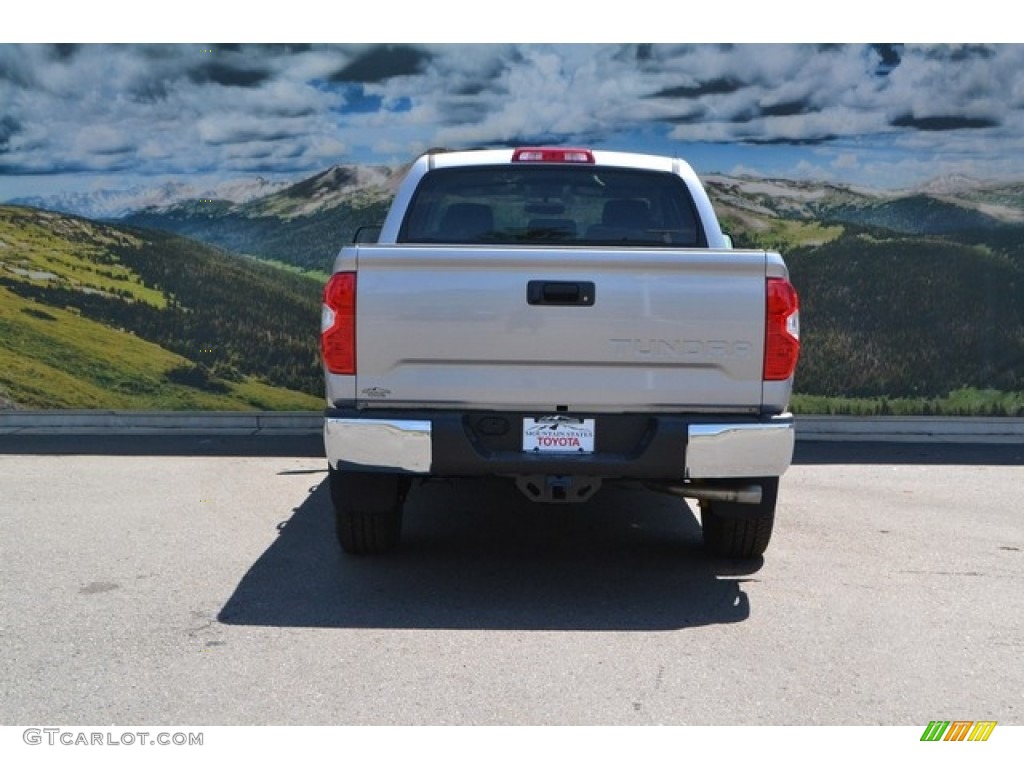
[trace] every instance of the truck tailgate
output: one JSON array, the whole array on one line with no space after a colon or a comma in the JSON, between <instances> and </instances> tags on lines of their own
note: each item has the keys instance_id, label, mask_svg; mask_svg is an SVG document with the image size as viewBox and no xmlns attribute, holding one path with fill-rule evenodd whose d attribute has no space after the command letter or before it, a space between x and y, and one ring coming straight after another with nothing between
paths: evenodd
<instances>
[{"instance_id":1,"label":"truck tailgate","mask_svg":"<svg viewBox=\"0 0 1024 768\"><path fill-rule=\"evenodd\" d=\"M357 397L364 406L413 406L556 410L560 405L574 411L756 411L761 405L765 314L766 254L756 251L694 249L492 246L366 245L352 249L358 277L356 311Z\"/></svg>"}]
</instances>

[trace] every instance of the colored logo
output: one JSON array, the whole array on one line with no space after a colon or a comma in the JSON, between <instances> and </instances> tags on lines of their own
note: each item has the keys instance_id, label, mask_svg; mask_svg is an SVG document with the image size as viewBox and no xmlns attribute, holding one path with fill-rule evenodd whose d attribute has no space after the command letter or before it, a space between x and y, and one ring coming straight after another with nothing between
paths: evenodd
<instances>
[{"instance_id":1,"label":"colored logo","mask_svg":"<svg viewBox=\"0 0 1024 768\"><path fill-rule=\"evenodd\" d=\"M921 737L920 741L987 741L998 721L930 721Z\"/></svg>"}]
</instances>

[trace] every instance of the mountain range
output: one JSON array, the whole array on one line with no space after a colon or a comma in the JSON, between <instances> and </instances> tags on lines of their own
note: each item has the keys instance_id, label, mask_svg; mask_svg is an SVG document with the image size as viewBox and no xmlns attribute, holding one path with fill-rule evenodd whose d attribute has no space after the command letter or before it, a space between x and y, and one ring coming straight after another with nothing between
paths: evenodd
<instances>
[{"instance_id":1,"label":"mountain range","mask_svg":"<svg viewBox=\"0 0 1024 768\"><path fill-rule=\"evenodd\" d=\"M291 184L262 180L236 180L200 193L187 183L168 183L155 188L25 199L11 202L173 232L234 251L322 273L328 272L339 247L352 239L361 226L380 224L405 169L384 166L338 165ZM767 245L789 244L793 223L823 222L878 227L910 235L940 235L969 230L991 231L1024 224L1024 182L987 182L963 176L945 176L913 189L892 191L855 187L841 184L710 174L703 179L726 227ZM790 232L779 240L779 229Z\"/></svg>"},{"instance_id":2,"label":"mountain range","mask_svg":"<svg viewBox=\"0 0 1024 768\"><path fill-rule=\"evenodd\" d=\"M341 245L352 240L359 226L381 224L403 169L339 165L286 186L258 180L224 188L215 196L192 197L185 184L91 198L62 197L60 203L97 211L101 200L122 216L102 222L25 207L0 208L0 368L24 374L0 376L0 398L19 406L114 407L150 402L155 407L308 407L321 392L316 350L316 323L321 283ZM882 191L829 183L712 175L703 179L724 226L738 246L780 249L801 295L804 351L797 377L797 392L814 396L936 398L965 387L1024 393L1024 183L994 183L950 176L909 191ZM100 357L121 346L152 363L110 383ZM87 364L63 368L48 344ZM82 369L94 372L91 388L76 387ZM67 347L79 339L94 339L88 352ZM38 392L45 381L64 382Z\"/></svg>"},{"instance_id":3,"label":"mountain range","mask_svg":"<svg viewBox=\"0 0 1024 768\"><path fill-rule=\"evenodd\" d=\"M191 182L171 181L149 186L138 185L121 189L104 189L85 192L68 192L47 196L31 196L12 199L9 204L38 208L71 214L97 220L110 220L119 219L141 210L165 210L188 201L214 199L239 204L270 195L289 186L289 182L271 181L258 176L252 179L234 179L220 182L211 186L200 186Z\"/></svg>"},{"instance_id":4,"label":"mountain range","mask_svg":"<svg viewBox=\"0 0 1024 768\"><path fill-rule=\"evenodd\" d=\"M188 181L169 181L156 185L10 199L7 204L41 208L96 219L118 219L138 213L165 214L182 208L191 209L197 202L214 201L224 210L251 215L275 215L287 218L312 214L325 209L393 195L406 168L377 165L336 165L297 181L270 181L261 177L229 179L204 188ZM715 173L701 177L719 202L731 202L742 208L769 215L775 214L812 218L837 208L883 206L899 200L926 197L980 213L999 221L1014 223L1024 222L1024 182L990 182L958 174L938 177L913 188L890 190L853 186L835 182L804 181L747 176L733 176Z\"/></svg>"},{"instance_id":5,"label":"mountain range","mask_svg":"<svg viewBox=\"0 0 1024 768\"><path fill-rule=\"evenodd\" d=\"M130 225L173 232L235 252L285 264L321 274L328 273L341 245L351 241L359 227L379 224L383 220L401 175L388 168L371 166L333 166L325 171L265 195L242 202L214 198L182 200L166 206L150 206L121 217L119 221Z\"/></svg>"}]
</instances>

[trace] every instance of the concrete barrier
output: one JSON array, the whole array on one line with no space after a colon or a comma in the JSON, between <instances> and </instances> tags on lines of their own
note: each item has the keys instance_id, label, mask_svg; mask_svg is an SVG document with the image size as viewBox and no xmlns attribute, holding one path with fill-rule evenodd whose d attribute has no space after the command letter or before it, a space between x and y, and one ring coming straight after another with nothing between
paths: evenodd
<instances>
[{"instance_id":1,"label":"concrete barrier","mask_svg":"<svg viewBox=\"0 0 1024 768\"><path fill-rule=\"evenodd\" d=\"M322 412L195 412L64 410L60 411L0 411L0 434L61 434L80 435L101 434L124 435L297 435L319 433L322 428Z\"/></svg>"},{"instance_id":2,"label":"concrete barrier","mask_svg":"<svg viewBox=\"0 0 1024 768\"><path fill-rule=\"evenodd\" d=\"M801 441L854 441L940 443L1013 443L1024 444L1024 418L977 417L850 417L805 415L796 417L797 439Z\"/></svg>"},{"instance_id":3,"label":"concrete barrier","mask_svg":"<svg viewBox=\"0 0 1024 768\"><path fill-rule=\"evenodd\" d=\"M66 410L44 411L13 410L0 412L0 435L24 434L195 435L318 435L322 428L322 413L315 412L194 412L87 410ZM851 417L806 415L797 417L797 441L852 441L942 443L1024 443L1024 418L918 417Z\"/></svg>"}]
</instances>

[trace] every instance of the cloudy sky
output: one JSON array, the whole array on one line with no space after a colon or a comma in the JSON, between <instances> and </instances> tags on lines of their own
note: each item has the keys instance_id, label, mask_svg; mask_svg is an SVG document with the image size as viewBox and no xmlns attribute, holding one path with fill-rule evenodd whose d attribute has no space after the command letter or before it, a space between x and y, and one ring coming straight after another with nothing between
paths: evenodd
<instances>
[{"instance_id":1,"label":"cloudy sky","mask_svg":"<svg viewBox=\"0 0 1024 768\"><path fill-rule=\"evenodd\" d=\"M261 175L270 178L302 178L336 163L405 163L425 148L555 143L677 154L690 160L699 172L744 173L842 182L879 187L908 187L942 175L961 174L983 179L1024 179L1024 45L604 44L191 44L102 44L64 45L0 42L0 201L26 195L159 183L168 179L207 180Z\"/></svg>"}]
</instances>

